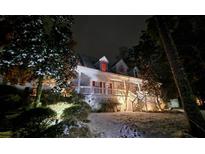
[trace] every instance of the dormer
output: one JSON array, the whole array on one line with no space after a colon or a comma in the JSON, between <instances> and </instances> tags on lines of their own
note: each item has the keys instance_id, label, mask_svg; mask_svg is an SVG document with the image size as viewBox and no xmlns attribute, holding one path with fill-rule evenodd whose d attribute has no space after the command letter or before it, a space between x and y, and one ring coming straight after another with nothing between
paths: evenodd
<instances>
[{"instance_id":1,"label":"dormer","mask_svg":"<svg viewBox=\"0 0 205 154\"><path fill-rule=\"evenodd\" d=\"M125 63L123 59L118 60L120 61L116 61L118 62L114 64L112 68L113 71L120 74L127 74L128 68L127 64Z\"/></svg>"},{"instance_id":2,"label":"dormer","mask_svg":"<svg viewBox=\"0 0 205 154\"><path fill-rule=\"evenodd\" d=\"M99 67L101 71L106 72L108 69L108 63L109 63L108 59L104 56L103 57L99 59Z\"/></svg>"}]
</instances>

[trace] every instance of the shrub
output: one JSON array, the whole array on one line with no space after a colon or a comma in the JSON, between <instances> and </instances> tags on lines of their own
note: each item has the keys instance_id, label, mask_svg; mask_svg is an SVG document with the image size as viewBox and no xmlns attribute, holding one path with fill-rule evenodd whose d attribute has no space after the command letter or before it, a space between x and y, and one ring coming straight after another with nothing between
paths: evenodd
<instances>
[{"instance_id":1,"label":"shrub","mask_svg":"<svg viewBox=\"0 0 205 154\"><path fill-rule=\"evenodd\" d=\"M35 108L24 112L17 117L14 122L14 128L15 126L14 133L14 137L39 137L41 136L41 132L48 128L48 126L52 124L55 120L56 113L52 110L49 108Z\"/></svg>"},{"instance_id":2,"label":"shrub","mask_svg":"<svg viewBox=\"0 0 205 154\"><path fill-rule=\"evenodd\" d=\"M7 85L0 85L0 96L4 96L12 94L16 94L21 95L23 94L23 90L21 90L13 86Z\"/></svg>"},{"instance_id":3,"label":"shrub","mask_svg":"<svg viewBox=\"0 0 205 154\"><path fill-rule=\"evenodd\" d=\"M117 112L118 110L118 106L121 104L119 103L109 99L107 99L102 101L101 101L100 105L101 103L101 108L97 111L100 112Z\"/></svg>"},{"instance_id":4,"label":"shrub","mask_svg":"<svg viewBox=\"0 0 205 154\"><path fill-rule=\"evenodd\" d=\"M11 129L12 127L11 123L7 117L6 119L6 116L2 114L0 114L0 132L3 131L7 131Z\"/></svg>"},{"instance_id":5,"label":"shrub","mask_svg":"<svg viewBox=\"0 0 205 154\"><path fill-rule=\"evenodd\" d=\"M72 102L74 104L78 104L84 102L84 96L75 92L74 90L70 95L70 97L68 97L67 101L70 102Z\"/></svg>"},{"instance_id":6,"label":"shrub","mask_svg":"<svg viewBox=\"0 0 205 154\"><path fill-rule=\"evenodd\" d=\"M51 91L51 90L47 90L42 92L41 101L43 105L46 105L55 104L55 103L60 101L61 99L62 101L60 94L57 94Z\"/></svg>"},{"instance_id":7,"label":"shrub","mask_svg":"<svg viewBox=\"0 0 205 154\"><path fill-rule=\"evenodd\" d=\"M26 87L24 90L16 88L17 87L6 85L0 85L0 112L8 112L18 110L20 108L25 107L31 104L30 95L29 97L30 91L29 87Z\"/></svg>"},{"instance_id":8,"label":"shrub","mask_svg":"<svg viewBox=\"0 0 205 154\"><path fill-rule=\"evenodd\" d=\"M11 111L16 110L21 107L22 107L23 103L22 104L22 100L20 96L16 94L12 94L2 97L0 97L0 111L1 113L5 113Z\"/></svg>"},{"instance_id":9,"label":"shrub","mask_svg":"<svg viewBox=\"0 0 205 154\"><path fill-rule=\"evenodd\" d=\"M72 92L69 97L65 97L62 95L58 93L56 93L51 90L46 90L44 91L43 92L41 98L41 100L42 104L47 105L54 104L58 102L62 102L73 103L77 102L82 101L82 99L81 95L77 94L76 92Z\"/></svg>"},{"instance_id":10,"label":"shrub","mask_svg":"<svg viewBox=\"0 0 205 154\"><path fill-rule=\"evenodd\" d=\"M87 118L90 111L91 113L91 109L89 105L85 103L81 102L81 104L75 105L65 109L63 112L62 117L64 119L76 119L81 121L85 121Z\"/></svg>"},{"instance_id":11,"label":"shrub","mask_svg":"<svg viewBox=\"0 0 205 154\"><path fill-rule=\"evenodd\" d=\"M50 127L42 133L43 135L41 136L46 137L62 137L75 138L80 137L84 138L87 137L91 137L91 134L87 126L87 125L82 122L74 120L75 119L67 119L55 125Z\"/></svg>"},{"instance_id":12,"label":"shrub","mask_svg":"<svg viewBox=\"0 0 205 154\"><path fill-rule=\"evenodd\" d=\"M91 134L87 125L87 124L84 123L87 122L87 118L90 111L91 111L91 107L85 102L79 100L74 103L74 105L68 108L64 109L62 116L61 114L62 121L59 123L50 127L42 133L43 135L43 137L72 137L70 138L77 137L91 137Z\"/></svg>"}]
</instances>

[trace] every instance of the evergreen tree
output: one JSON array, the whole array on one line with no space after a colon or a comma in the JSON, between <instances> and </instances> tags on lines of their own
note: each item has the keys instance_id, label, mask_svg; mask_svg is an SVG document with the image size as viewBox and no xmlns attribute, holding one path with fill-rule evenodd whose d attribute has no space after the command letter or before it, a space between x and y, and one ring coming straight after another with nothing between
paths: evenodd
<instances>
[{"instance_id":1,"label":"evergreen tree","mask_svg":"<svg viewBox=\"0 0 205 154\"><path fill-rule=\"evenodd\" d=\"M173 76L179 95L181 100L183 104L183 107L187 116L192 132L192 133L198 137L204 137L205 135L205 121L200 111L195 102L193 93L189 81L187 77L180 59L178 55L178 52L175 44L170 32L169 31L163 17L159 16L158 16L156 17L155 18L156 22L156 26L158 29L159 35L163 45L165 53L166 53L167 57Z\"/></svg>"},{"instance_id":2,"label":"evergreen tree","mask_svg":"<svg viewBox=\"0 0 205 154\"><path fill-rule=\"evenodd\" d=\"M35 101L38 105L41 97L43 80L50 77L56 80L55 91L60 91L63 87L67 87L70 79L74 76L74 71L77 64L77 59L71 46L72 41L72 37L71 26L73 22L72 16L4 16L3 18L6 23L11 25L12 29L12 36L9 44L3 48L0 64L1 68L5 73L9 69L14 66L19 66L26 69L29 68L32 72L34 77L37 81L37 93Z\"/></svg>"}]
</instances>

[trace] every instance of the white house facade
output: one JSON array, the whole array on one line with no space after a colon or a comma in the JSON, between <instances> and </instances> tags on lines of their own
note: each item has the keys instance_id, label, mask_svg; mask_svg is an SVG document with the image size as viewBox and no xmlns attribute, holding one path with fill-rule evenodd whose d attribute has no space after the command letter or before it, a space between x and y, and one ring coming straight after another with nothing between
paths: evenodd
<instances>
[{"instance_id":1,"label":"white house facade","mask_svg":"<svg viewBox=\"0 0 205 154\"><path fill-rule=\"evenodd\" d=\"M93 110L99 110L103 103L110 103L114 102L119 103L115 111L134 111L136 106L140 101L144 101L148 102L146 105L146 110L151 110L151 105L150 107L149 102L153 102L156 98L150 96L146 96L146 92L142 91L142 85L143 81L135 75L139 75L139 70L135 68L129 69L125 62L121 59L112 65L109 65L108 59L104 56L98 60L90 58L86 56L80 56L80 62L76 70L78 75L77 80L73 81L73 85L78 93L85 95L85 101L91 106Z\"/></svg>"}]
</instances>

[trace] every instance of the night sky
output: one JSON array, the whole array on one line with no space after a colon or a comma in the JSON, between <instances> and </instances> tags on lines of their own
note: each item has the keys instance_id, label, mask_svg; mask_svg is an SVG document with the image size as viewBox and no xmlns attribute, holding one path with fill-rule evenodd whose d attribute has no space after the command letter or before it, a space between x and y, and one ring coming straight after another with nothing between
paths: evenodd
<instances>
[{"instance_id":1,"label":"night sky","mask_svg":"<svg viewBox=\"0 0 205 154\"><path fill-rule=\"evenodd\" d=\"M75 41L77 41L76 50L78 53L82 53L90 56L99 57L105 56L112 62L114 61L119 52L119 48L122 47L127 46L125 47L130 47L137 44L140 36L140 32L145 29L146 26L145 21L149 16L133 16L135 15L129 16L99 16L95 15L97 16L74 16L75 20L75 24L73 26L73 33Z\"/></svg>"}]
</instances>

